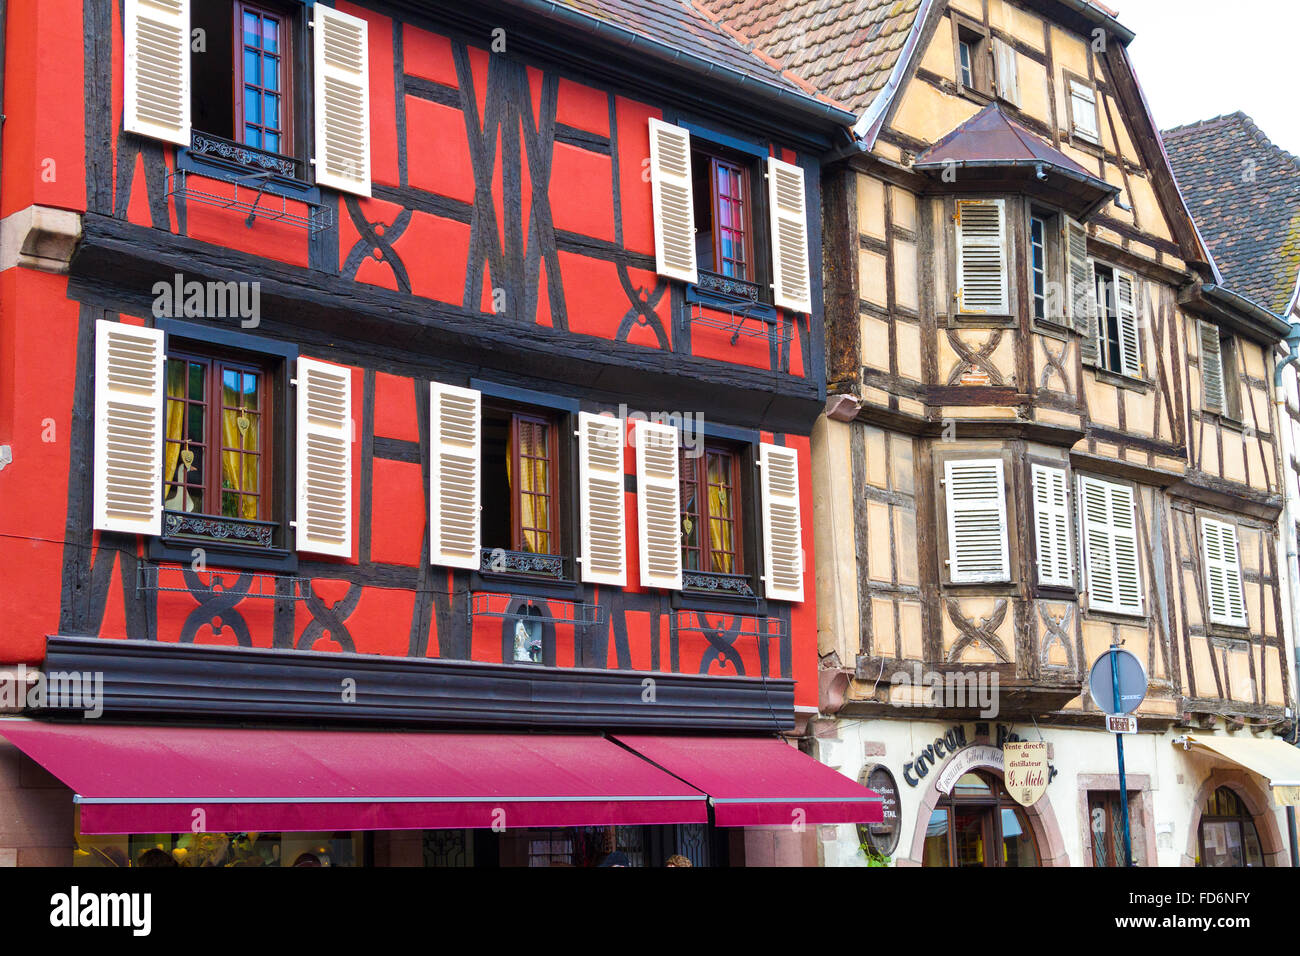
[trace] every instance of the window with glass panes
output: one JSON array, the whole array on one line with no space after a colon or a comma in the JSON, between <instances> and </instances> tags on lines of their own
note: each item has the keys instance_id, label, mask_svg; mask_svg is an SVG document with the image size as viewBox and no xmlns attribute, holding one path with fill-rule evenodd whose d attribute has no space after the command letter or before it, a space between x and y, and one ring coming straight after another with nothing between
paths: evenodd
<instances>
[{"instance_id":1,"label":"window with glass panes","mask_svg":"<svg viewBox=\"0 0 1300 956\"><path fill-rule=\"evenodd\" d=\"M1220 787L1210 795L1203 809L1198 831L1198 849L1197 866L1218 868L1227 867L1264 867L1265 863L1257 830L1251 815L1236 793L1230 787Z\"/></svg>"},{"instance_id":2,"label":"window with glass panes","mask_svg":"<svg viewBox=\"0 0 1300 956\"><path fill-rule=\"evenodd\" d=\"M1034 214L1030 220L1031 277L1034 317L1040 320L1046 318L1047 272L1047 223L1043 217Z\"/></svg>"},{"instance_id":3,"label":"window with glass panes","mask_svg":"<svg viewBox=\"0 0 1300 956\"><path fill-rule=\"evenodd\" d=\"M239 141L246 145L276 153L290 153L289 107L289 72L285 65L291 62L289 55L290 32L283 15L272 10L245 3L235 3L237 59L236 114L240 127Z\"/></svg>"},{"instance_id":4,"label":"window with glass panes","mask_svg":"<svg viewBox=\"0 0 1300 956\"><path fill-rule=\"evenodd\" d=\"M167 357L164 418L163 493L165 510L253 521L270 519L268 498L269 424L271 420L265 370L255 365L199 355L171 354Z\"/></svg>"},{"instance_id":5,"label":"window with glass panes","mask_svg":"<svg viewBox=\"0 0 1300 956\"><path fill-rule=\"evenodd\" d=\"M681 480L683 563L684 570L723 574L743 574L742 560L738 479L739 471L736 453L726 449L706 447L700 455L682 455Z\"/></svg>"}]
</instances>

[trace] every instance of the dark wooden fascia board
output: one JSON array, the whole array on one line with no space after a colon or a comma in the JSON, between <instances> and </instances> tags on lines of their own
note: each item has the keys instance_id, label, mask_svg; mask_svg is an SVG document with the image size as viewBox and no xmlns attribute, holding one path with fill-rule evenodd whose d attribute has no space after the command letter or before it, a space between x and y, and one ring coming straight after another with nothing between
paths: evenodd
<instances>
[{"instance_id":1,"label":"dark wooden fascia board","mask_svg":"<svg viewBox=\"0 0 1300 956\"><path fill-rule=\"evenodd\" d=\"M1184 475L1149 466L1073 450L1070 454L1071 467L1075 471L1114 477L1156 487L1167 488L1183 480Z\"/></svg>"},{"instance_id":2,"label":"dark wooden fascia board","mask_svg":"<svg viewBox=\"0 0 1300 956\"><path fill-rule=\"evenodd\" d=\"M1283 496L1256 491L1239 484L1194 471L1166 489L1171 497L1257 518L1274 523L1283 509Z\"/></svg>"},{"instance_id":3,"label":"dark wooden fascia board","mask_svg":"<svg viewBox=\"0 0 1300 956\"><path fill-rule=\"evenodd\" d=\"M386 657L346 653L330 654L255 648L233 648L57 635L48 638L44 666L47 672L103 674L103 714L193 718L292 719L334 723L457 727L620 728L734 731L780 731L794 728L794 680L715 676ZM354 681L355 701L344 701L346 680ZM654 701L645 700L646 679L653 679Z\"/></svg>"}]
</instances>

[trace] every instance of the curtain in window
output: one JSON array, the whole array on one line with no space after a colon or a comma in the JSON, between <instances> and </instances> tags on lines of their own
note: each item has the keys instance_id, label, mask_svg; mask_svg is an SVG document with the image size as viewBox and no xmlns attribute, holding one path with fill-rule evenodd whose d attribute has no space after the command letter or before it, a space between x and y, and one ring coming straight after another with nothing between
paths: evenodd
<instances>
[{"instance_id":1,"label":"curtain in window","mask_svg":"<svg viewBox=\"0 0 1300 956\"><path fill-rule=\"evenodd\" d=\"M731 498L727 484L730 478L727 460L711 457L708 466L709 498L709 531L712 556L712 571L716 573L734 573L734 564L730 534L730 520L732 516Z\"/></svg>"},{"instance_id":2,"label":"curtain in window","mask_svg":"<svg viewBox=\"0 0 1300 956\"><path fill-rule=\"evenodd\" d=\"M178 474L184 432L185 408L188 363L170 360L167 364L166 389L166 410L163 476L165 481L175 481L183 486L187 476L183 472ZM189 497L183 487L176 492L189 504ZM169 499L168 507L172 507Z\"/></svg>"},{"instance_id":3,"label":"curtain in window","mask_svg":"<svg viewBox=\"0 0 1300 956\"><path fill-rule=\"evenodd\" d=\"M238 424L244 399L239 390L223 382L221 423L222 437L222 478L223 492L222 513L248 520L258 519L259 464L260 458L257 454L241 454L240 449L249 452L258 452L256 417L244 411L248 424L242 436ZM250 493L237 495L233 515L225 506L225 494L229 491ZM241 377L236 373L236 381Z\"/></svg>"}]
</instances>

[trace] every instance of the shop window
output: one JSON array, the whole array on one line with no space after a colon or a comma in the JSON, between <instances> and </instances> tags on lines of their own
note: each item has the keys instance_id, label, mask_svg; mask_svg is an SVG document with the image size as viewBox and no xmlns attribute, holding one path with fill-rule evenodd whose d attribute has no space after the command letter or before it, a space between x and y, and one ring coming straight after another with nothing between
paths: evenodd
<instances>
[{"instance_id":1,"label":"shop window","mask_svg":"<svg viewBox=\"0 0 1300 956\"><path fill-rule=\"evenodd\" d=\"M1089 791L1088 796L1089 824L1093 867L1119 867L1124 865L1123 835L1121 798L1118 791ZM1128 810L1131 840L1131 860L1136 867L1146 865L1140 808L1138 792L1131 792L1128 798Z\"/></svg>"},{"instance_id":2,"label":"shop window","mask_svg":"<svg viewBox=\"0 0 1300 956\"><path fill-rule=\"evenodd\" d=\"M482 545L485 556L484 570L527 573L563 578L566 541L561 528L564 511L561 500L560 449L564 444L559 418L540 410L484 406L482 421Z\"/></svg>"},{"instance_id":3,"label":"shop window","mask_svg":"<svg viewBox=\"0 0 1300 956\"><path fill-rule=\"evenodd\" d=\"M174 834L82 835L78 829L73 859L74 867L354 867L364 864L364 836L359 833L196 833Z\"/></svg>"},{"instance_id":4,"label":"shop window","mask_svg":"<svg viewBox=\"0 0 1300 956\"><path fill-rule=\"evenodd\" d=\"M933 811L927 824L922 863L932 867L1036 867L1040 865L1036 843L1026 813L1009 795L999 779L990 774L974 772L960 778L949 795L944 796Z\"/></svg>"},{"instance_id":5,"label":"shop window","mask_svg":"<svg viewBox=\"0 0 1300 956\"><path fill-rule=\"evenodd\" d=\"M1264 867L1265 863L1255 823L1245 806L1233 790L1221 786L1210 795L1203 810L1198 830L1198 848L1197 867Z\"/></svg>"},{"instance_id":6,"label":"shop window","mask_svg":"<svg viewBox=\"0 0 1300 956\"><path fill-rule=\"evenodd\" d=\"M295 96L301 68L298 53L301 43L300 13L294 7L271 2L256 4L236 1L194 4L192 11L192 28L202 31L203 43L191 53L191 111L193 128L200 138L195 145L199 152L252 167L292 176L301 175L298 121ZM243 152L230 146L244 147Z\"/></svg>"}]
</instances>

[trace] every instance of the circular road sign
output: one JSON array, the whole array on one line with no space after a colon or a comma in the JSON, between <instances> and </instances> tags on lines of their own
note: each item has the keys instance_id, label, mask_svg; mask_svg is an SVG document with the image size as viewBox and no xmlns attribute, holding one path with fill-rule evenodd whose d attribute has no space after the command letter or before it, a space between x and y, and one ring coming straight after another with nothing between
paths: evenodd
<instances>
[{"instance_id":1,"label":"circular road sign","mask_svg":"<svg viewBox=\"0 0 1300 956\"><path fill-rule=\"evenodd\" d=\"M1147 675L1141 662L1132 652L1119 648L1112 647L1096 659L1090 671L1089 688L1093 701L1105 714L1122 715L1132 713L1142 703L1147 691ZM1118 684L1118 708L1116 704L1116 680Z\"/></svg>"}]
</instances>

